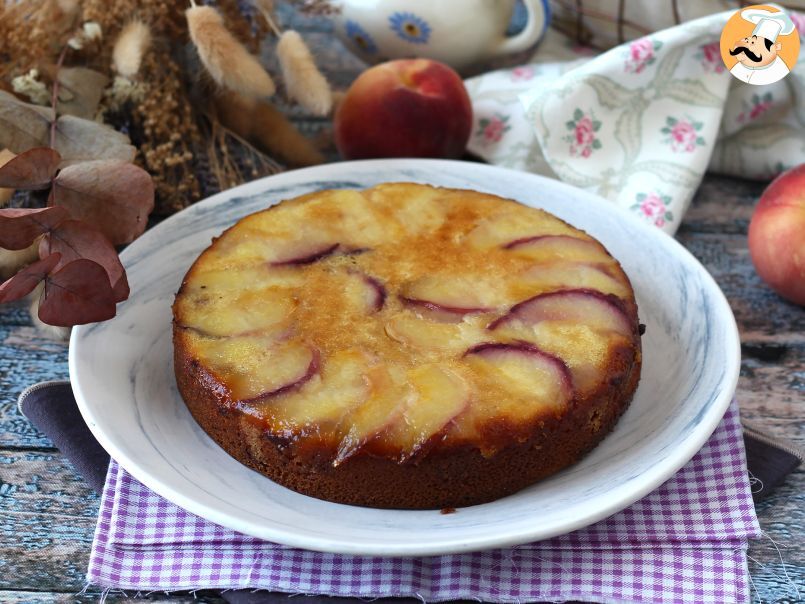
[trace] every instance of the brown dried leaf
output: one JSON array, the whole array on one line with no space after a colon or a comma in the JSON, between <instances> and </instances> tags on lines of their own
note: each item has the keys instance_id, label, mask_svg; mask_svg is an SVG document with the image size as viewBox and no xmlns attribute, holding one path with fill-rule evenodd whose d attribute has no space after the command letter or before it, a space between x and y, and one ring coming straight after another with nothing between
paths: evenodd
<instances>
[{"instance_id":1,"label":"brown dried leaf","mask_svg":"<svg viewBox=\"0 0 805 604\"><path fill-rule=\"evenodd\" d=\"M116 159L132 162L137 150L131 145L127 136L103 124L90 120L63 114L56 122L55 150L59 152L62 158L63 166L81 161L101 159ZM52 110L47 108L22 102L11 94L0 90L0 148L7 148L16 153L21 153L33 147L49 146L52 117Z\"/></svg>"},{"instance_id":2,"label":"brown dried leaf","mask_svg":"<svg viewBox=\"0 0 805 604\"><path fill-rule=\"evenodd\" d=\"M47 145L52 111L43 107L23 102L7 92L0 90L0 148L6 148L18 154L33 148Z\"/></svg>"},{"instance_id":3,"label":"brown dried leaf","mask_svg":"<svg viewBox=\"0 0 805 604\"><path fill-rule=\"evenodd\" d=\"M58 168L61 158L57 152L47 147L36 147L18 155L0 167L0 187L16 189L27 189L34 190L48 188Z\"/></svg>"},{"instance_id":4,"label":"brown dried leaf","mask_svg":"<svg viewBox=\"0 0 805 604\"><path fill-rule=\"evenodd\" d=\"M102 158L106 160L121 160L127 162L133 162L136 152L135 147L131 145L128 137L103 124L69 115L64 115L58 118L56 126L55 149L61 154L63 161L62 166L84 161L98 160Z\"/></svg>"},{"instance_id":5,"label":"brown dried leaf","mask_svg":"<svg viewBox=\"0 0 805 604\"><path fill-rule=\"evenodd\" d=\"M62 67L58 72L60 87L57 109L60 115L66 114L90 120L94 118L105 88L109 82L109 78L103 74L94 70L82 67L74 67L66 68Z\"/></svg>"},{"instance_id":6,"label":"brown dried leaf","mask_svg":"<svg viewBox=\"0 0 805 604\"><path fill-rule=\"evenodd\" d=\"M68 218L68 212L65 208L57 207L25 209L0 209L0 247L11 250L20 250L30 246L37 237L49 231Z\"/></svg>"},{"instance_id":7,"label":"brown dried leaf","mask_svg":"<svg viewBox=\"0 0 805 604\"><path fill-rule=\"evenodd\" d=\"M71 165L60 171L53 183L48 204L67 208L71 217L89 223L103 233L112 244L117 245L131 242L145 230L148 216L154 207L154 185L149 173L134 165L120 160L100 160Z\"/></svg>"},{"instance_id":8,"label":"brown dried leaf","mask_svg":"<svg viewBox=\"0 0 805 604\"><path fill-rule=\"evenodd\" d=\"M53 254L43 259L35 262L22 269L16 274L0 285L0 303L8 302L18 300L24 297L34 290L41 281L46 278L47 274L52 271L59 261L59 254Z\"/></svg>"},{"instance_id":9,"label":"brown dried leaf","mask_svg":"<svg viewBox=\"0 0 805 604\"><path fill-rule=\"evenodd\" d=\"M105 269L95 262L85 259L78 259L66 265L56 272L45 277L45 285L39 307L38 316L45 323L58 326L70 326L107 320L115 316L116 309L113 292Z\"/></svg>"},{"instance_id":10,"label":"brown dried leaf","mask_svg":"<svg viewBox=\"0 0 805 604\"><path fill-rule=\"evenodd\" d=\"M125 272L114 246L97 230L86 223L75 220L66 220L42 239L39 248L40 256L45 257L52 253L61 253L61 259L56 268L57 270L71 262L83 258L91 260L102 266L106 271L113 291L115 302L125 301L129 294L129 288Z\"/></svg>"}]
</instances>

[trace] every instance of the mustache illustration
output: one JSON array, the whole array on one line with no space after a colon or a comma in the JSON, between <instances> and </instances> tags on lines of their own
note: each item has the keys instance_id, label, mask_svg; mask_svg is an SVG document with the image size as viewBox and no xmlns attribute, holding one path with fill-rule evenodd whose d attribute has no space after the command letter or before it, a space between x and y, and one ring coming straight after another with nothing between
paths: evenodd
<instances>
[{"instance_id":1,"label":"mustache illustration","mask_svg":"<svg viewBox=\"0 0 805 604\"><path fill-rule=\"evenodd\" d=\"M763 59L761 56L756 54L749 49L743 46L739 46L733 50L730 50L729 52L731 56L735 56L743 52L751 61L755 62L759 62Z\"/></svg>"}]
</instances>

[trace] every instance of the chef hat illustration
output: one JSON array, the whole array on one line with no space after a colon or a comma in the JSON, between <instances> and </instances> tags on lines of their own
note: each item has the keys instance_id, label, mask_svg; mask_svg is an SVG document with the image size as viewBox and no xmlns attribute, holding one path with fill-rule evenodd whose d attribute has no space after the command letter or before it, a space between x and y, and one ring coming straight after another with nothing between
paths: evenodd
<instances>
[{"instance_id":1,"label":"chef hat illustration","mask_svg":"<svg viewBox=\"0 0 805 604\"><path fill-rule=\"evenodd\" d=\"M741 12L741 16L746 20L756 24L752 34L765 38L773 42L777 39L778 35L785 35L794 32L794 23L784 11L772 12L765 9L747 9Z\"/></svg>"}]
</instances>

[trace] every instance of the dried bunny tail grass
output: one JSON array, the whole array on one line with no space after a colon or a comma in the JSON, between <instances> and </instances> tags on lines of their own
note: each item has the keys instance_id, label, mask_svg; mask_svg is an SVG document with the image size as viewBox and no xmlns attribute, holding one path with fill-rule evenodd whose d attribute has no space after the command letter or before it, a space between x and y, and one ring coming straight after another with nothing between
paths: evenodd
<instances>
[{"instance_id":1,"label":"dried bunny tail grass","mask_svg":"<svg viewBox=\"0 0 805 604\"><path fill-rule=\"evenodd\" d=\"M112 55L114 68L121 75L128 78L135 76L140 68L143 56L151 43L151 32L148 26L141 21L136 20L128 23L122 30L118 36L114 46Z\"/></svg>"},{"instance_id":2,"label":"dried bunny tail grass","mask_svg":"<svg viewBox=\"0 0 805 604\"><path fill-rule=\"evenodd\" d=\"M286 163L294 167L316 165L324 162L324 157L308 139L303 136L283 114L269 103L243 97L235 93L227 92L216 98L215 105L218 118L222 125L244 139L251 142L257 147L279 158Z\"/></svg>"},{"instance_id":3,"label":"dried bunny tail grass","mask_svg":"<svg viewBox=\"0 0 805 604\"><path fill-rule=\"evenodd\" d=\"M55 340L65 341L69 339L71 331L70 327L53 326L43 322L39 317L38 313L42 290L44 286L41 282L33 291L30 295L32 298L29 311L33 325L48 338Z\"/></svg>"},{"instance_id":4,"label":"dried bunny tail grass","mask_svg":"<svg viewBox=\"0 0 805 604\"><path fill-rule=\"evenodd\" d=\"M277 48L277 52L284 80L289 96L313 114L323 116L329 113L333 104L332 92L327 81L316 66L311 52L298 32L289 29L281 35Z\"/></svg>"},{"instance_id":5,"label":"dried bunny tail grass","mask_svg":"<svg viewBox=\"0 0 805 604\"><path fill-rule=\"evenodd\" d=\"M223 87L249 97L268 97L274 94L275 90L274 82L262 66L226 28L221 16L214 8L207 6L193 6L185 12L191 38L197 49L201 61L216 83Z\"/></svg>"}]
</instances>

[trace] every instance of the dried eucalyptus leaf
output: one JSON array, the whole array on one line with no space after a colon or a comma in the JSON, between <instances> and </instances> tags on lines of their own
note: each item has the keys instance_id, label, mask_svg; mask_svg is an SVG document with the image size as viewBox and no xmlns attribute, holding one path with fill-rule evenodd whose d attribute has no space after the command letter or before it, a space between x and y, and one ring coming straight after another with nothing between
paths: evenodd
<instances>
[{"instance_id":1,"label":"dried eucalyptus leaf","mask_svg":"<svg viewBox=\"0 0 805 604\"><path fill-rule=\"evenodd\" d=\"M66 220L42 239L39 248L40 256L45 257L52 253L61 253L61 259L56 268L57 270L69 263L81 258L89 259L99 264L106 270L116 302L124 301L129 296L129 288L125 272L115 248L100 232L84 222L73 220Z\"/></svg>"},{"instance_id":2,"label":"dried eucalyptus leaf","mask_svg":"<svg viewBox=\"0 0 805 604\"><path fill-rule=\"evenodd\" d=\"M21 270L16 274L0 285L0 303L8 302L18 300L24 297L34 290L41 281L46 278L47 274L55 268L59 261L60 255L56 253L45 258L34 262Z\"/></svg>"},{"instance_id":3,"label":"dried eucalyptus leaf","mask_svg":"<svg viewBox=\"0 0 805 604\"><path fill-rule=\"evenodd\" d=\"M14 189L0 187L0 207L5 207L14 195ZM16 156L16 155L8 149L2 149L0 152L0 168Z\"/></svg>"},{"instance_id":4,"label":"dried eucalyptus leaf","mask_svg":"<svg viewBox=\"0 0 805 604\"><path fill-rule=\"evenodd\" d=\"M55 149L62 155L63 165L70 165L78 162L104 159L109 160L121 160L127 162L133 162L137 150L131 145L128 136L114 130L108 126L89 120L69 115L64 115L58 118L56 126Z\"/></svg>"},{"instance_id":5,"label":"dried eucalyptus leaf","mask_svg":"<svg viewBox=\"0 0 805 604\"><path fill-rule=\"evenodd\" d=\"M133 164L117 160L99 160L75 164L62 169L54 180L49 199L49 205L60 206L68 210L72 218L84 221L101 231L113 245L117 245L131 242L143 232L147 223L147 218L154 206L154 184L149 174Z\"/></svg>"},{"instance_id":6,"label":"dried eucalyptus leaf","mask_svg":"<svg viewBox=\"0 0 805 604\"><path fill-rule=\"evenodd\" d=\"M0 209L0 247L11 250L20 250L30 246L37 237L49 231L68 218L68 211L61 207L26 209L20 208Z\"/></svg>"},{"instance_id":7,"label":"dried eucalyptus leaf","mask_svg":"<svg viewBox=\"0 0 805 604\"><path fill-rule=\"evenodd\" d=\"M82 67L71 67L69 68L61 68L58 72L58 80L60 84L60 89L57 110L60 115L66 114L91 120L94 118L105 88L109 82L109 78L103 74L94 70Z\"/></svg>"},{"instance_id":8,"label":"dried eucalyptus leaf","mask_svg":"<svg viewBox=\"0 0 805 604\"><path fill-rule=\"evenodd\" d=\"M35 190L48 188L58 168L61 158L57 152L47 147L36 147L18 155L0 166L0 187L5 188Z\"/></svg>"},{"instance_id":9,"label":"dried eucalyptus leaf","mask_svg":"<svg viewBox=\"0 0 805 604\"><path fill-rule=\"evenodd\" d=\"M34 147L46 146L48 142L52 111L43 107L23 102L7 92L0 90L0 148L6 148L13 152L18 154Z\"/></svg>"},{"instance_id":10,"label":"dried eucalyptus leaf","mask_svg":"<svg viewBox=\"0 0 805 604\"><path fill-rule=\"evenodd\" d=\"M105 269L95 262L85 259L77 259L45 278L45 286L40 300L38 316L45 323L58 326L70 326L107 320L115 316L116 308L112 289Z\"/></svg>"},{"instance_id":11,"label":"dried eucalyptus leaf","mask_svg":"<svg viewBox=\"0 0 805 604\"><path fill-rule=\"evenodd\" d=\"M64 166L80 161L102 159L118 159L130 162L134 159L136 151L127 136L103 124L71 115L61 115L56 122L55 149L61 154ZM22 102L12 95L0 89L0 148L7 148L15 153L21 153L31 148L49 145L52 110L47 108Z\"/></svg>"}]
</instances>

